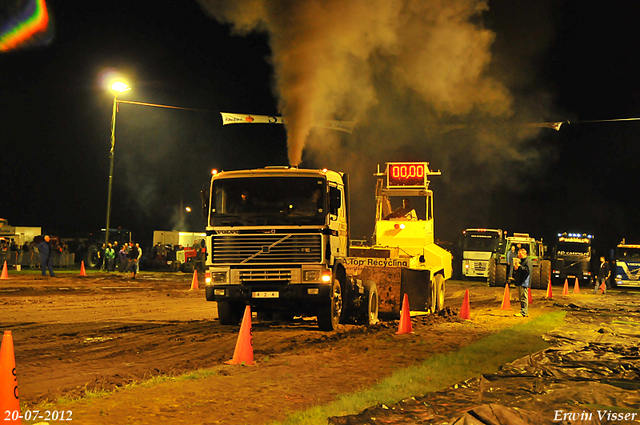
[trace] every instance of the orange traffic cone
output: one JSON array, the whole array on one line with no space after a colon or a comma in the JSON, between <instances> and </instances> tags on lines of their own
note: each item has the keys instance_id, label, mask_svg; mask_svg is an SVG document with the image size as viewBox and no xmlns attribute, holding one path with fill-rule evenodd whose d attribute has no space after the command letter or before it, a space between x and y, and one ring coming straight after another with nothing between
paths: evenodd
<instances>
[{"instance_id":1,"label":"orange traffic cone","mask_svg":"<svg viewBox=\"0 0 640 425\"><path fill-rule=\"evenodd\" d=\"M4 263L1 276L0 275L0 279L8 279L8 272L7 265L7 261L4 261Z\"/></svg>"},{"instance_id":2,"label":"orange traffic cone","mask_svg":"<svg viewBox=\"0 0 640 425\"><path fill-rule=\"evenodd\" d=\"M552 290L551 281L549 281L547 291L546 298L550 300L554 299L553 298L552 294Z\"/></svg>"},{"instance_id":3,"label":"orange traffic cone","mask_svg":"<svg viewBox=\"0 0 640 425\"><path fill-rule=\"evenodd\" d=\"M198 283L197 270L194 269L194 272L190 290L198 290L199 288Z\"/></svg>"},{"instance_id":4,"label":"orange traffic cone","mask_svg":"<svg viewBox=\"0 0 640 425\"><path fill-rule=\"evenodd\" d=\"M568 281L569 280L565 279L564 288L563 286L563 291L562 295L564 296L568 296L569 294L568 285Z\"/></svg>"},{"instance_id":5,"label":"orange traffic cone","mask_svg":"<svg viewBox=\"0 0 640 425\"><path fill-rule=\"evenodd\" d=\"M87 276L84 264L84 262L82 259L80 271L80 276L84 276L85 277Z\"/></svg>"},{"instance_id":6,"label":"orange traffic cone","mask_svg":"<svg viewBox=\"0 0 640 425\"><path fill-rule=\"evenodd\" d=\"M412 329L412 325L410 315L408 295L405 292L403 299L401 314L398 331L395 333L399 335L402 334L413 333Z\"/></svg>"},{"instance_id":7,"label":"orange traffic cone","mask_svg":"<svg viewBox=\"0 0 640 425\"><path fill-rule=\"evenodd\" d=\"M580 294L580 292L578 279L576 276L574 287L573 293L576 294Z\"/></svg>"},{"instance_id":8,"label":"orange traffic cone","mask_svg":"<svg viewBox=\"0 0 640 425\"><path fill-rule=\"evenodd\" d=\"M4 334L0 351L0 410L4 418L3 423L12 424L21 424L20 416L20 407L18 395L17 377L15 365L15 360L13 344L12 332L7 330Z\"/></svg>"},{"instance_id":9,"label":"orange traffic cone","mask_svg":"<svg viewBox=\"0 0 640 425\"><path fill-rule=\"evenodd\" d=\"M528 291L528 304L531 304L533 302L532 295L532 291L531 289L533 288L528 288L527 293Z\"/></svg>"},{"instance_id":10,"label":"orange traffic cone","mask_svg":"<svg viewBox=\"0 0 640 425\"><path fill-rule=\"evenodd\" d=\"M244 314L237 342L234 351L233 358L225 363L233 365L237 364L254 365L252 334L251 325L251 310L249 305L247 305Z\"/></svg>"},{"instance_id":11,"label":"orange traffic cone","mask_svg":"<svg viewBox=\"0 0 640 425\"><path fill-rule=\"evenodd\" d=\"M470 316L469 295L469 291L470 290L466 289L463 302L460 313L460 317L466 320L470 320Z\"/></svg>"},{"instance_id":12,"label":"orange traffic cone","mask_svg":"<svg viewBox=\"0 0 640 425\"><path fill-rule=\"evenodd\" d=\"M502 310L510 310L511 308L510 301L509 284L505 285L505 290L501 307Z\"/></svg>"}]
</instances>

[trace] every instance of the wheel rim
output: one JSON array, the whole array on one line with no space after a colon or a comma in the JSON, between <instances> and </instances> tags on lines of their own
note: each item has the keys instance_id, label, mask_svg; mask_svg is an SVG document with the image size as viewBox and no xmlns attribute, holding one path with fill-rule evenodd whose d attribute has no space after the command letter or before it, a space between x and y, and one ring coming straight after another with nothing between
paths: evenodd
<instances>
[{"instance_id":1,"label":"wheel rim","mask_svg":"<svg viewBox=\"0 0 640 425\"><path fill-rule=\"evenodd\" d=\"M378 306L377 293L373 293L371 297L371 302L369 308L369 324L373 324L377 323L378 315Z\"/></svg>"}]
</instances>

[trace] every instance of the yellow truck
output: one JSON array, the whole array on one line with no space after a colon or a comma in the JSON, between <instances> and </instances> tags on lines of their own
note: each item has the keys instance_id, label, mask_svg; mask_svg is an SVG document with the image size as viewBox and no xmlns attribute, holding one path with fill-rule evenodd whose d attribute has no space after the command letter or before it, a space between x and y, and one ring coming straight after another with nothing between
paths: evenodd
<instances>
[{"instance_id":1,"label":"yellow truck","mask_svg":"<svg viewBox=\"0 0 640 425\"><path fill-rule=\"evenodd\" d=\"M378 167L375 197L376 201L376 213L374 234L370 245L352 243L349 250L350 255L345 262L348 274L363 280L370 280L376 282L379 301L379 314L398 317L401 311L404 294L408 295L411 310L435 312L443 309L445 296L445 282L452 277L452 254L436 244L434 234L434 208L433 193L429 188L429 176L442 174L429 170L429 162L389 162L382 173ZM391 205L403 203L394 210Z\"/></svg>"}]
</instances>

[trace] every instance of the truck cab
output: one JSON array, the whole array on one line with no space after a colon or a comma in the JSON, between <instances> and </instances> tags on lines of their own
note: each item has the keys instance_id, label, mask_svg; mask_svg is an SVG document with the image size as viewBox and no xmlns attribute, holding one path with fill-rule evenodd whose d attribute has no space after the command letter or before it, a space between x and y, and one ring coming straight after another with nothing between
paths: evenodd
<instances>
[{"instance_id":1,"label":"truck cab","mask_svg":"<svg viewBox=\"0 0 640 425\"><path fill-rule=\"evenodd\" d=\"M206 300L218 302L219 319L222 324L237 324L246 305L250 305L262 317L317 316L319 328L331 331L350 316L361 316L363 297L372 297L372 284L350 279L343 264L349 249L348 194L348 180L345 174L325 169L315 170L292 167L267 167L262 169L243 170L214 173L211 180L207 210L206 240L208 256L206 263ZM374 310L364 311L367 321L377 321L377 300Z\"/></svg>"}]
</instances>

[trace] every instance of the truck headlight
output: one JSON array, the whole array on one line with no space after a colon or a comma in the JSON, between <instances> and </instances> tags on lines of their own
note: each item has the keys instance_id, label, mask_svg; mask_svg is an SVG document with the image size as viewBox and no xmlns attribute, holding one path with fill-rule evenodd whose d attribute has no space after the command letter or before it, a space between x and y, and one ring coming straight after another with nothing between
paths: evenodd
<instances>
[{"instance_id":1,"label":"truck headlight","mask_svg":"<svg viewBox=\"0 0 640 425\"><path fill-rule=\"evenodd\" d=\"M321 272L320 270L305 270L303 274L303 281L316 281L320 280Z\"/></svg>"},{"instance_id":2,"label":"truck headlight","mask_svg":"<svg viewBox=\"0 0 640 425\"><path fill-rule=\"evenodd\" d=\"M211 272L211 282L214 283L227 283L228 279L228 272L226 271L223 271L219 272Z\"/></svg>"}]
</instances>

